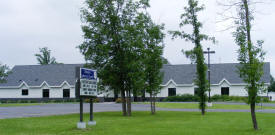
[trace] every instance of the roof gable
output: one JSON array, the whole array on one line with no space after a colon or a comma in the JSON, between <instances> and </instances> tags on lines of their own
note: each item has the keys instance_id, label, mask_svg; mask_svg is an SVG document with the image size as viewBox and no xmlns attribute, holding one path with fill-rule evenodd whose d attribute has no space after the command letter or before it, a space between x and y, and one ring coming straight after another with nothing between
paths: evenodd
<instances>
[{"instance_id":1,"label":"roof gable","mask_svg":"<svg viewBox=\"0 0 275 135\"><path fill-rule=\"evenodd\" d=\"M196 65L194 64L183 64L181 65L164 65L162 69L160 70L165 73L164 74L162 85L163 85L167 84L170 80L173 80L177 85L182 84L180 85L193 84L194 81L196 77ZM211 64L210 68L211 72L210 76L211 80L211 84L217 85L221 83L221 81L225 80L230 84L234 85L235 84L244 84L243 80L240 77L238 73L238 69L237 67L241 64L235 63L224 63L220 64ZM269 83L270 81L270 63L265 63L263 67L264 73L261 80L265 83Z\"/></svg>"},{"instance_id":2,"label":"roof gable","mask_svg":"<svg viewBox=\"0 0 275 135\"><path fill-rule=\"evenodd\" d=\"M53 65L24 65L16 66L12 69L12 73L7 77L7 83L0 84L0 87L18 87L24 84L29 87L41 87L41 85L46 83L50 87L60 87L65 84L69 85L74 86L75 82L75 67L83 67L83 64L55 64ZM193 85L194 80L196 76L196 64L184 64L182 65L164 65L161 70L164 74L162 85L163 86L167 85L171 82L178 86L188 86ZM219 85L224 79L231 85L238 85L244 83L237 72L238 63L226 63L222 64L211 64L211 85ZM270 63L265 63L263 68L264 72L262 79L265 83L270 83Z\"/></svg>"},{"instance_id":3,"label":"roof gable","mask_svg":"<svg viewBox=\"0 0 275 135\"><path fill-rule=\"evenodd\" d=\"M22 84L23 82L29 86L40 86L45 83L49 86L60 86L65 82L66 82L70 85L74 85L75 83L75 68L81 66L79 67L83 67L83 64L54 64L50 65L28 65L16 66L12 69L12 73L7 77L7 83L0 84L1 87L8 86L18 86Z\"/></svg>"}]
</instances>

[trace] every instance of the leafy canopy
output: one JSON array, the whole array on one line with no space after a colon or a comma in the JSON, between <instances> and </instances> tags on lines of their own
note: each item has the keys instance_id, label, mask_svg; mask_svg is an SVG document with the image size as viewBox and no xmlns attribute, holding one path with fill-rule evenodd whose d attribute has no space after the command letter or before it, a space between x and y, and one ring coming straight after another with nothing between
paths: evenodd
<instances>
[{"instance_id":1,"label":"leafy canopy","mask_svg":"<svg viewBox=\"0 0 275 135\"><path fill-rule=\"evenodd\" d=\"M204 57L201 42L204 40L210 40L214 43L216 42L214 37L210 37L207 35L201 33L200 30L202 28L202 24L198 19L198 13L204 9L204 7L199 5L197 0L188 0L188 6L184 7L185 12L181 15L181 19L182 19L181 23L179 24L180 28L181 28L187 25L192 25L194 31L190 34L184 31L171 31L168 33L172 34L172 39L177 38L185 39L185 41L189 41L195 44L195 47L191 50L187 51L183 51L187 57L191 59L191 61L196 63L197 70L196 75L195 83L198 87L198 94L200 98L200 104L199 106L202 111L202 114L204 114L205 108L206 95L205 93L207 90L206 70L207 68L204 62Z\"/></svg>"},{"instance_id":2,"label":"leafy canopy","mask_svg":"<svg viewBox=\"0 0 275 135\"><path fill-rule=\"evenodd\" d=\"M235 21L236 27L237 25L236 31L232 34L235 38L235 43L239 46L238 55L238 61L240 62L241 66L238 67L239 73L244 82L245 82L249 85L246 86L248 93L249 98L248 103L254 103L257 101L256 98L258 94L264 91L263 84L264 86L264 82L260 81L263 74L263 70L264 60L265 53L262 48L264 41L260 40L258 40L256 44L253 44L251 40L250 34L251 28L251 22L253 19L253 17L249 10L248 12L249 16L246 16L245 4L240 4L238 10L238 15L239 19Z\"/></svg>"},{"instance_id":3,"label":"leafy canopy","mask_svg":"<svg viewBox=\"0 0 275 135\"><path fill-rule=\"evenodd\" d=\"M40 54L35 54L36 58L38 62L38 64L42 65L55 64L59 64L55 61L57 60L53 57L51 57L51 50L50 50L46 47L42 47L44 48L39 48L39 50Z\"/></svg>"},{"instance_id":4,"label":"leafy canopy","mask_svg":"<svg viewBox=\"0 0 275 135\"><path fill-rule=\"evenodd\" d=\"M5 83L6 82L6 78L11 72L8 66L6 65L0 64L0 83Z\"/></svg>"}]
</instances>

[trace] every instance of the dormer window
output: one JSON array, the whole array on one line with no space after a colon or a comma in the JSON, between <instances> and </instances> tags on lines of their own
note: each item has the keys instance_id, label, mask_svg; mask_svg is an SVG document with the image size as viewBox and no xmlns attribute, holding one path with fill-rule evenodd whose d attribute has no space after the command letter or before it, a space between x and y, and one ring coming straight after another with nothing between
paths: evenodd
<instances>
[{"instance_id":1,"label":"dormer window","mask_svg":"<svg viewBox=\"0 0 275 135\"><path fill-rule=\"evenodd\" d=\"M27 96L28 94L28 89L22 89L22 96Z\"/></svg>"}]
</instances>

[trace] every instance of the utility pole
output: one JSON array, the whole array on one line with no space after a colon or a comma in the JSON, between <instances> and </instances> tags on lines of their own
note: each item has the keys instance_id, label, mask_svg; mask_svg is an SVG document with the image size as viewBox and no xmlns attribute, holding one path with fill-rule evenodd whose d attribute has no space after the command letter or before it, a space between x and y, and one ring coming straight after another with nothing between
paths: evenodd
<instances>
[{"instance_id":1,"label":"utility pole","mask_svg":"<svg viewBox=\"0 0 275 135\"><path fill-rule=\"evenodd\" d=\"M207 51L202 52L205 54L208 54L208 80L209 90L208 103L211 103L210 93L211 89L211 85L210 74L210 54L214 54L216 52L214 51L210 51L210 48L207 48ZM213 106L211 105L213 104L209 105L209 106Z\"/></svg>"}]
</instances>

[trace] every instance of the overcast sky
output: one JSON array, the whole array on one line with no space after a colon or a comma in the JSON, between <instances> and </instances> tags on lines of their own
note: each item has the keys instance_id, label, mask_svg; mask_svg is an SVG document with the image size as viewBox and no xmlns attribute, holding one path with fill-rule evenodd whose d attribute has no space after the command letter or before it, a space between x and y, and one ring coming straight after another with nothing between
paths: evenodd
<instances>
[{"instance_id":1,"label":"overcast sky","mask_svg":"<svg viewBox=\"0 0 275 135\"><path fill-rule=\"evenodd\" d=\"M11 67L15 65L31 65L38 64L34 54L38 52L40 47L47 47L52 50L52 55L60 62L68 64L71 63L81 63L85 62L83 57L76 47L83 41L80 18L80 10L84 0L1 0L0 3L0 62ZM238 47L234 42L232 35L233 30L221 31L230 26L230 21L221 23L217 23L221 18L217 13L222 11L223 7L218 5L216 0L200 0L201 4L205 4L206 9L200 14L199 18L203 23L204 27L202 32L209 35L215 36L218 41L218 45L213 45L208 42L203 42L204 49L209 47L217 52L211 56L211 63L228 63L237 62L237 52ZM265 62L271 62L271 73L275 76L275 44L275 32L275 2L269 2L254 7L258 12L255 16L255 21L253 27L252 37L254 41L260 39L264 40L264 49L267 53ZM169 30L178 30L179 19L180 15L183 11L183 7L187 5L187 0L151 0L151 8L148 10L155 22L165 24L166 32ZM167 34L165 40L164 56L171 64L185 64L190 62L181 52L182 49L187 50L193 47L192 44L180 39L175 40L171 40L171 36ZM191 29L187 27L184 29L188 31Z\"/></svg>"}]
</instances>

